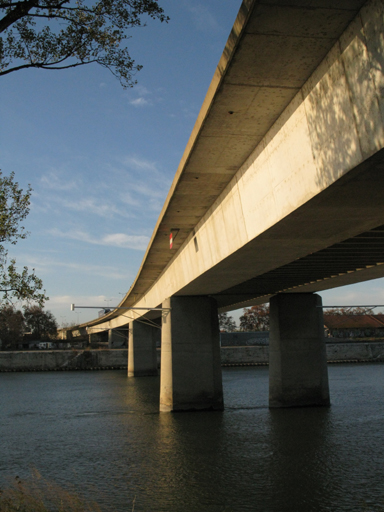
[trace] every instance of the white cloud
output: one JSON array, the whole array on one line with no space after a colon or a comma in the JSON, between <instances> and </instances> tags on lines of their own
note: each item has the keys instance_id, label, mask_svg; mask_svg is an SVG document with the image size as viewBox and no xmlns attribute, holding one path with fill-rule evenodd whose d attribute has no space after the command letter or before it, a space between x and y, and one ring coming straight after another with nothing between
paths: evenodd
<instances>
[{"instance_id":1,"label":"white cloud","mask_svg":"<svg viewBox=\"0 0 384 512\"><path fill-rule=\"evenodd\" d=\"M105 235L100 241L92 242L103 245L126 248L136 249L140 249L145 250L149 242L149 237L140 235L127 235L123 233L114 233L116 234Z\"/></svg>"},{"instance_id":2,"label":"white cloud","mask_svg":"<svg viewBox=\"0 0 384 512\"><path fill-rule=\"evenodd\" d=\"M149 242L149 237L144 235L129 235L122 233L115 233L102 236L99 238L94 237L83 231L73 231L63 232L56 228L49 231L52 236L76 240L91 244L115 247L138 250L145 250Z\"/></svg>"},{"instance_id":3,"label":"white cloud","mask_svg":"<svg viewBox=\"0 0 384 512\"><path fill-rule=\"evenodd\" d=\"M163 197L164 193L163 192L164 187L160 187L158 183L156 187L152 187L147 184L148 183L142 182L133 182L131 185L131 190L146 197L150 197L155 198Z\"/></svg>"},{"instance_id":4,"label":"white cloud","mask_svg":"<svg viewBox=\"0 0 384 512\"><path fill-rule=\"evenodd\" d=\"M188 119L196 119L197 115L198 115L199 109L196 105L191 104L187 104L185 101L180 101L180 110L185 118Z\"/></svg>"},{"instance_id":5,"label":"white cloud","mask_svg":"<svg viewBox=\"0 0 384 512\"><path fill-rule=\"evenodd\" d=\"M120 303L121 297L114 297L102 295L83 295L78 294L74 295L58 295L54 296L50 295L50 299L46 304L46 309L51 311L55 315L59 325L62 326L86 322L97 318L98 310L106 307L109 305L114 306ZM71 304L75 304L75 311L71 311L70 306ZM81 309L81 306L86 306L86 309Z\"/></svg>"},{"instance_id":6,"label":"white cloud","mask_svg":"<svg viewBox=\"0 0 384 512\"><path fill-rule=\"evenodd\" d=\"M50 297L49 304L55 306L64 306L72 304L78 305L82 305L102 307L106 306L104 302L114 299L116 303L121 301L121 297L108 297L104 295L59 295Z\"/></svg>"},{"instance_id":7,"label":"white cloud","mask_svg":"<svg viewBox=\"0 0 384 512\"><path fill-rule=\"evenodd\" d=\"M33 210L36 215L41 214L45 215L45 224L49 224L48 219L55 219L55 227L65 232L71 229L67 226L75 225L79 226L77 220L83 218L82 226L86 223L90 226L95 223L115 221L114 231L119 232L125 232L125 226L118 224L127 220L140 218L140 223L147 221L152 223L154 213L160 210L169 188L170 180L161 170L156 160L146 158L138 154L133 153L124 155L116 156L111 161L87 162L87 168L92 167L93 171L92 180L86 181L82 171L83 167L79 164L80 170L74 178L66 178L64 171L50 167L40 179L40 189L33 194ZM143 248L143 242L139 240L126 238L119 246ZM99 240L89 242L107 245L107 241ZM94 229L86 226L84 230L90 232Z\"/></svg>"},{"instance_id":8,"label":"white cloud","mask_svg":"<svg viewBox=\"0 0 384 512\"><path fill-rule=\"evenodd\" d=\"M156 102L161 101L161 98L153 98L151 91L145 87L140 85L136 85L133 90L128 91L129 104L137 108L144 107L152 106L154 101ZM152 95L152 98L147 97Z\"/></svg>"},{"instance_id":9,"label":"white cloud","mask_svg":"<svg viewBox=\"0 0 384 512\"><path fill-rule=\"evenodd\" d=\"M118 207L118 205L103 201L103 200L96 197L83 197L71 200L60 197L61 198L56 198L56 203L71 210L79 212L84 212L100 217L107 218L111 218L115 216L126 217L128 218L132 216L125 210Z\"/></svg>"},{"instance_id":10,"label":"white cloud","mask_svg":"<svg viewBox=\"0 0 384 512\"><path fill-rule=\"evenodd\" d=\"M58 170L53 169L48 172L42 175L40 179L40 182L43 187L51 190L64 191L74 190L79 188L79 184L78 180L72 179L68 179L68 177L63 175L63 173Z\"/></svg>"},{"instance_id":11,"label":"white cloud","mask_svg":"<svg viewBox=\"0 0 384 512\"><path fill-rule=\"evenodd\" d=\"M73 193L61 194L58 189L49 193L34 193L31 203L31 207L35 213L41 213L45 215L53 214L60 215L61 219L71 220L75 221L74 212L84 214L97 218L109 219L124 218L122 219L136 218L137 208L140 207L140 202L130 194L128 187L122 186L111 180L104 182L99 181L96 185L96 190L91 191L89 186L80 191L73 191ZM134 208L127 208L127 205Z\"/></svg>"},{"instance_id":12,"label":"white cloud","mask_svg":"<svg viewBox=\"0 0 384 512\"><path fill-rule=\"evenodd\" d=\"M101 265L84 264L73 262L65 262L43 257L38 259L37 258L29 257L26 261L28 266L35 269L37 273L42 275L57 272L58 268L65 269L83 274L115 280L128 280L132 278L131 272L123 272L116 268L111 266Z\"/></svg>"},{"instance_id":13,"label":"white cloud","mask_svg":"<svg viewBox=\"0 0 384 512\"><path fill-rule=\"evenodd\" d=\"M192 5L188 5L188 10L192 15L194 23L197 29L201 31L201 32L210 33L218 31L220 27L217 21L213 15L209 10L206 5L200 4L196 4Z\"/></svg>"},{"instance_id":14,"label":"white cloud","mask_svg":"<svg viewBox=\"0 0 384 512\"><path fill-rule=\"evenodd\" d=\"M140 96L144 96L152 94L151 93L146 87L139 84L135 86L135 90Z\"/></svg>"},{"instance_id":15,"label":"white cloud","mask_svg":"<svg viewBox=\"0 0 384 512\"><path fill-rule=\"evenodd\" d=\"M129 191L124 191L119 193L119 200L124 204L133 207L140 207L140 202L138 198L133 196ZM137 216L132 214L132 218L133 216Z\"/></svg>"},{"instance_id":16,"label":"white cloud","mask_svg":"<svg viewBox=\"0 0 384 512\"><path fill-rule=\"evenodd\" d=\"M119 193L119 201L130 206L139 206L147 211L160 211L165 199L171 183L171 178L160 171L156 162L139 157L135 155L130 155L119 159L122 165L131 171L126 188ZM114 169L110 172L114 172L126 180L125 171L122 169Z\"/></svg>"},{"instance_id":17,"label":"white cloud","mask_svg":"<svg viewBox=\"0 0 384 512\"><path fill-rule=\"evenodd\" d=\"M135 170L141 171L158 172L158 169L156 163L136 156L128 156L124 158L121 161L124 165Z\"/></svg>"},{"instance_id":18,"label":"white cloud","mask_svg":"<svg viewBox=\"0 0 384 512\"><path fill-rule=\"evenodd\" d=\"M98 306L108 298L104 295L58 295L50 298L50 303L56 305L62 305L69 304L71 300L76 299L78 304L83 303L93 303Z\"/></svg>"},{"instance_id":19,"label":"white cloud","mask_svg":"<svg viewBox=\"0 0 384 512\"><path fill-rule=\"evenodd\" d=\"M129 101L129 103L135 107L143 107L152 105L152 102L142 97L140 97Z\"/></svg>"}]
</instances>

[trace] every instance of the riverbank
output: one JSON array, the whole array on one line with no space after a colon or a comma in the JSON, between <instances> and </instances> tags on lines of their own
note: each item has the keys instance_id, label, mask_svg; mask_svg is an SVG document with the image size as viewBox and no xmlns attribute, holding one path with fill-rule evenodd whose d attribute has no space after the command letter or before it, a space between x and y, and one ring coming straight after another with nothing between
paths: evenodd
<instances>
[{"instance_id":1,"label":"riverbank","mask_svg":"<svg viewBox=\"0 0 384 512\"><path fill-rule=\"evenodd\" d=\"M103 370L126 369L128 353L127 349L114 349L74 350L50 350L28 351L0 352L0 372L19 371L63 371L86 370Z\"/></svg>"},{"instance_id":2,"label":"riverbank","mask_svg":"<svg viewBox=\"0 0 384 512\"><path fill-rule=\"evenodd\" d=\"M0 372L35 371L59 371L127 369L127 363L128 353L127 349L96 349L94 350L51 350L8 352L0 352ZM327 343L326 347L328 363L355 362L384 362L384 342L371 342L333 343ZM269 357L269 345L255 345L253 346L226 346L221 348L221 356L222 366L261 365L268 365ZM158 355L160 364L160 351Z\"/></svg>"},{"instance_id":3,"label":"riverbank","mask_svg":"<svg viewBox=\"0 0 384 512\"><path fill-rule=\"evenodd\" d=\"M327 363L350 363L354 362L358 363L365 362L384 362L384 342L376 342L326 343ZM264 346L221 347L221 358L222 366L255 365L268 365L269 359L269 345L262 345Z\"/></svg>"}]
</instances>

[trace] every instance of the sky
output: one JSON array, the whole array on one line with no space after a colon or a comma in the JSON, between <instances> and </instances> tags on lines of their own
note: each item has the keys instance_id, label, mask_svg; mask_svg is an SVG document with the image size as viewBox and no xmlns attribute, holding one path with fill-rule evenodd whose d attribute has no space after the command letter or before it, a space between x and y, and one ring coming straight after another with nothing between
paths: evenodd
<instances>
[{"instance_id":1,"label":"sky","mask_svg":"<svg viewBox=\"0 0 384 512\"><path fill-rule=\"evenodd\" d=\"M10 257L15 255L19 269L26 265L42 279L49 299L45 308L52 312L60 325L82 323L97 317L97 309L78 309L70 312L70 305L106 307L118 304L134 280L208 88L241 4L241 0L208 0L191 2L187 0L160 0L160 4L171 19L167 24L149 20L147 26L131 30L128 47L134 59L145 67L136 75L138 85L126 91L109 71L95 64L65 71L25 70L0 77L0 168L5 176L14 171L18 182L25 190L29 183L33 189L30 213L24 224L30 234L28 238L9 248ZM320 293L325 305L384 304L384 278ZM236 320L242 311L232 314Z\"/></svg>"}]
</instances>

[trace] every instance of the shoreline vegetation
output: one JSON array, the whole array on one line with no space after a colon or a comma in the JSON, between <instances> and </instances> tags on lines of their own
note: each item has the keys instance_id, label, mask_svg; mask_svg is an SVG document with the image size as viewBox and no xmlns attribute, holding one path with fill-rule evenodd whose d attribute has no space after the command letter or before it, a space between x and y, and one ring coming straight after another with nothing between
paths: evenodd
<instances>
[{"instance_id":1,"label":"shoreline vegetation","mask_svg":"<svg viewBox=\"0 0 384 512\"><path fill-rule=\"evenodd\" d=\"M23 480L17 476L6 486L0 489L0 512L103 512L97 503L85 499L73 490L67 490L56 483L43 478L35 468L31 473L31 477Z\"/></svg>"}]
</instances>

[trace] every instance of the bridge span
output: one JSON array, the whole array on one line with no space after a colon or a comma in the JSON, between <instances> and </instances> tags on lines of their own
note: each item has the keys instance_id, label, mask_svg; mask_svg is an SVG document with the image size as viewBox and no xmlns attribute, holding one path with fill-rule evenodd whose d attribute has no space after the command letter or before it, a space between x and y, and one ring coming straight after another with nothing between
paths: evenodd
<instances>
[{"instance_id":1,"label":"bridge span","mask_svg":"<svg viewBox=\"0 0 384 512\"><path fill-rule=\"evenodd\" d=\"M165 308L160 323L159 312L116 309L101 318L79 326L79 330L92 335L106 329L110 332L129 323L129 377L155 373L153 321L162 326L161 382L160 409L164 411L223 408L217 312L268 302L271 306L270 367L270 407L330 404L323 334L321 298L313 292L384 276L384 6L381 0L291 0L244 0L203 104L134 283L119 307ZM170 232L173 236L173 247L169 246Z\"/></svg>"}]
</instances>

